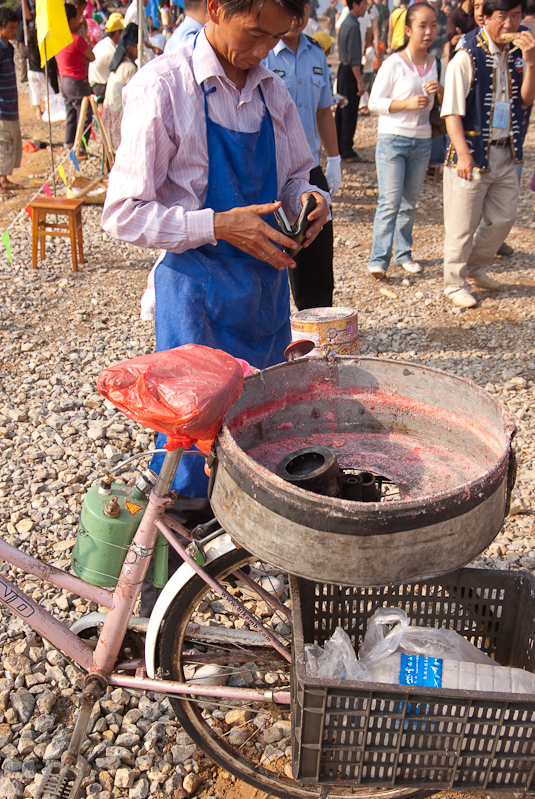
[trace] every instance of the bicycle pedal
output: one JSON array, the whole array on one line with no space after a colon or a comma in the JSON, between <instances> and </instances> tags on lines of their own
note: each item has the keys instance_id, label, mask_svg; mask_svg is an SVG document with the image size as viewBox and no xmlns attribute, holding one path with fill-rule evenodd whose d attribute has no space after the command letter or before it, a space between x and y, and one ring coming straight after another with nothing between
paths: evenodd
<instances>
[{"instance_id":1,"label":"bicycle pedal","mask_svg":"<svg viewBox=\"0 0 535 799\"><path fill-rule=\"evenodd\" d=\"M78 799L84 776L82 770L74 766L64 765L57 761L51 761L45 768L43 772L43 778L33 799Z\"/></svg>"}]
</instances>

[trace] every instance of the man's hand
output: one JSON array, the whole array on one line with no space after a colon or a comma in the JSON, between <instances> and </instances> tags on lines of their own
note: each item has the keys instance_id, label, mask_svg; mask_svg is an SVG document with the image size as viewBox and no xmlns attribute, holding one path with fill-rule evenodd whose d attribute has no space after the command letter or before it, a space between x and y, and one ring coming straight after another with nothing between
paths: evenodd
<instances>
[{"instance_id":1,"label":"man's hand","mask_svg":"<svg viewBox=\"0 0 535 799\"><path fill-rule=\"evenodd\" d=\"M357 96L359 97L363 96L366 92L366 88L364 83L362 79L358 81L357 82Z\"/></svg>"},{"instance_id":2,"label":"man's hand","mask_svg":"<svg viewBox=\"0 0 535 799\"><path fill-rule=\"evenodd\" d=\"M317 204L313 211L307 217L312 223L306 232L305 236L305 240L302 246L305 248L311 244L325 224L329 211L327 203L324 197L318 192L311 192L316 199ZM307 192L301 196L301 203L304 205L310 193Z\"/></svg>"},{"instance_id":3,"label":"man's hand","mask_svg":"<svg viewBox=\"0 0 535 799\"><path fill-rule=\"evenodd\" d=\"M470 153L463 155L458 155L457 166L456 168L457 174L460 178L470 181L472 180L472 172L475 166L475 163L471 154Z\"/></svg>"},{"instance_id":4,"label":"man's hand","mask_svg":"<svg viewBox=\"0 0 535 799\"><path fill-rule=\"evenodd\" d=\"M523 60L533 66L535 63L535 39L529 31L518 31L513 42L514 46L519 47L522 52Z\"/></svg>"},{"instance_id":5,"label":"man's hand","mask_svg":"<svg viewBox=\"0 0 535 799\"><path fill-rule=\"evenodd\" d=\"M252 256L269 264L280 271L286 267L293 268L297 265L289 256L275 246L272 241L291 249L297 246L293 241L265 222L260 217L270 214L282 206L282 202L278 202L234 208L228 211L214 214L214 231L216 239L226 241ZM308 216L315 218L318 207ZM320 197L327 208L324 198L319 195L315 194L316 198Z\"/></svg>"}]
</instances>

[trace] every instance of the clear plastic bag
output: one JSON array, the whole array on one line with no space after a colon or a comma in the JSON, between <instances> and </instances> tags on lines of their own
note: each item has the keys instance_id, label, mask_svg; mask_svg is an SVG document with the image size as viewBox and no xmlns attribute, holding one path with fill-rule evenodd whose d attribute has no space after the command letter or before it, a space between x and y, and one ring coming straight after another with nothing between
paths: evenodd
<instances>
[{"instance_id":1,"label":"clear plastic bag","mask_svg":"<svg viewBox=\"0 0 535 799\"><path fill-rule=\"evenodd\" d=\"M219 431L224 417L231 406L240 396L243 388L244 370L241 363L224 351L198 345L190 344L173 349L141 356L115 365L100 373L97 383L98 391L129 417L154 430L167 434L166 449L188 448L194 444L203 454L208 454L213 440Z\"/></svg>"},{"instance_id":2,"label":"clear plastic bag","mask_svg":"<svg viewBox=\"0 0 535 799\"><path fill-rule=\"evenodd\" d=\"M346 679L360 681L370 679L366 668L358 660L348 635L341 627L337 627L331 638L326 641L323 648L316 644L305 646L305 654L306 672L308 676L336 680Z\"/></svg>"},{"instance_id":3,"label":"clear plastic bag","mask_svg":"<svg viewBox=\"0 0 535 799\"><path fill-rule=\"evenodd\" d=\"M397 652L412 655L422 655L435 658L492 665L496 665L494 661L462 636L451 629L423 627L411 625L407 613L401 608L379 608L371 618L362 644L359 651L359 660L370 672L375 665Z\"/></svg>"}]
</instances>

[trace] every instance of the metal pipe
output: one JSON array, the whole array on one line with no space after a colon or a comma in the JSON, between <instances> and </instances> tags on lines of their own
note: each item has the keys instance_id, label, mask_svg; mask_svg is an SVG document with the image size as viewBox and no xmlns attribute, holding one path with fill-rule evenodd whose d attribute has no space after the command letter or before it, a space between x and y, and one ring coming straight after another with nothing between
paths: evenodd
<instances>
[{"instance_id":1,"label":"metal pipe","mask_svg":"<svg viewBox=\"0 0 535 799\"><path fill-rule=\"evenodd\" d=\"M240 700L246 702L259 702L272 701L277 704L290 705L290 691L266 691L255 689L245 689L228 686L213 686L154 679L135 677L113 673L108 680L110 685L138 690L147 690L167 694L186 694L203 697L214 697L224 699Z\"/></svg>"},{"instance_id":2,"label":"metal pipe","mask_svg":"<svg viewBox=\"0 0 535 799\"><path fill-rule=\"evenodd\" d=\"M171 489L171 486L183 453L184 448L178 448L178 449L168 452L165 457L160 471L158 480L154 489L155 494L160 498L167 497Z\"/></svg>"},{"instance_id":3,"label":"metal pipe","mask_svg":"<svg viewBox=\"0 0 535 799\"><path fill-rule=\"evenodd\" d=\"M139 70L143 66L144 48L144 31L145 9L145 4L144 0L137 0L138 44L138 66Z\"/></svg>"},{"instance_id":4,"label":"metal pipe","mask_svg":"<svg viewBox=\"0 0 535 799\"><path fill-rule=\"evenodd\" d=\"M113 607L113 593L103 588L89 584L79 578L53 566L45 563L17 549L0 538L0 559L17 567L55 586L66 590L88 600L93 601L109 609Z\"/></svg>"}]
</instances>

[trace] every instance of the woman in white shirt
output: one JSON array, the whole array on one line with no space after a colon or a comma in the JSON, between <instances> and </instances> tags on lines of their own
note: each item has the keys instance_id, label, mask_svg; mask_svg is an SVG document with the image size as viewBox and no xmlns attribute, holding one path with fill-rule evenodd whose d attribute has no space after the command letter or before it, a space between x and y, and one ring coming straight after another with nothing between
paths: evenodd
<instances>
[{"instance_id":1,"label":"woman in white shirt","mask_svg":"<svg viewBox=\"0 0 535 799\"><path fill-rule=\"evenodd\" d=\"M388 57L379 70L370 97L369 108L379 113L378 136L376 148L376 161L379 195L373 230L373 246L367 270L374 278L384 279L394 250L393 262L412 274L419 274L423 267L412 259L412 232L415 216L415 209L425 177L431 151L432 136L429 116L436 94L440 104L444 90L438 79L437 60L427 53L437 34L436 12L425 1L410 6L407 12L405 32L406 48ZM446 72L442 64L441 77Z\"/></svg>"}]
</instances>

